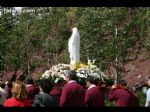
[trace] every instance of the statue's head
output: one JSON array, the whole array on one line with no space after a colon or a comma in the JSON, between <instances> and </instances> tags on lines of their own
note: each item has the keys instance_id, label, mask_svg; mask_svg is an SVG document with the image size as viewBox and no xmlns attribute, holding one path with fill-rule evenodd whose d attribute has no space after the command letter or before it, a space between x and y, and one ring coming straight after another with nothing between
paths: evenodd
<instances>
[{"instance_id":1,"label":"statue's head","mask_svg":"<svg viewBox=\"0 0 150 112\"><path fill-rule=\"evenodd\" d=\"M74 31L77 31L77 27L70 27L72 28L68 28L67 32L71 35Z\"/></svg>"},{"instance_id":2,"label":"statue's head","mask_svg":"<svg viewBox=\"0 0 150 112\"><path fill-rule=\"evenodd\" d=\"M79 30L76 28L78 27L73 27L72 30L73 31Z\"/></svg>"}]
</instances>

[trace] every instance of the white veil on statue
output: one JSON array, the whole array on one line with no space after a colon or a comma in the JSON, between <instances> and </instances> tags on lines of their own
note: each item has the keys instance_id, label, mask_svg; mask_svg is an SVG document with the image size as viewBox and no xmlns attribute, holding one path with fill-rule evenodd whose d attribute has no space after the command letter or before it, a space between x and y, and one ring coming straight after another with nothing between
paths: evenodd
<instances>
[{"instance_id":1,"label":"white veil on statue","mask_svg":"<svg viewBox=\"0 0 150 112\"><path fill-rule=\"evenodd\" d=\"M80 35L78 31L77 27L74 27L72 30L72 34L69 40L68 44L70 56L70 64L73 65L78 62L80 61Z\"/></svg>"}]
</instances>

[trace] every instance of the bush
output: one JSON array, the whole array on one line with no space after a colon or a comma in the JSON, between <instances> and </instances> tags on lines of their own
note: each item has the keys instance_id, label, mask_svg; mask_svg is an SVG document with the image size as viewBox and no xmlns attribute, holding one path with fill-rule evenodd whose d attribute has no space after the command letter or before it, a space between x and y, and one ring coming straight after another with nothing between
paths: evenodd
<instances>
[{"instance_id":1,"label":"bush","mask_svg":"<svg viewBox=\"0 0 150 112\"><path fill-rule=\"evenodd\" d=\"M139 104L140 102L139 106L141 107L144 107L145 106L146 96L143 92L142 94L142 90L138 90L137 89L136 94L139 99Z\"/></svg>"}]
</instances>

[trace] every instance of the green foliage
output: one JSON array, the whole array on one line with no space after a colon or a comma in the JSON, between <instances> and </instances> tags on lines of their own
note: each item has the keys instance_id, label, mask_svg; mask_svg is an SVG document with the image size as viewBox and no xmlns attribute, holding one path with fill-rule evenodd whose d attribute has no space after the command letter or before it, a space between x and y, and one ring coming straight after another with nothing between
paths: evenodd
<instances>
[{"instance_id":1,"label":"green foliage","mask_svg":"<svg viewBox=\"0 0 150 112\"><path fill-rule=\"evenodd\" d=\"M145 107L146 98L146 94L142 93L142 90L138 90L137 89L136 94L139 99L139 106L144 107Z\"/></svg>"},{"instance_id":2,"label":"green foliage","mask_svg":"<svg viewBox=\"0 0 150 112\"><path fill-rule=\"evenodd\" d=\"M115 107L115 102L111 102L106 99L105 102L105 106L108 107Z\"/></svg>"},{"instance_id":3,"label":"green foliage","mask_svg":"<svg viewBox=\"0 0 150 112\"><path fill-rule=\"evenodd\" d=\"M2 62L1 60L3 70L9 70L22 69L27 68L28 64L32 68L39 66L47 66L52 65L58 63L69 63L70 59L69 60L68 45L68 40L71 34L68 33L67 30L72 27L77 26L79 30L81 37L81 45L80 49L81 59L80 59L83 63L87 63L88 58L92 60L97 59L95 64L103 70L107 68L109 64L115 64L115 59L117 56L120 63L126 63L133 53L136 55L141 48L145 48L149 53L150 38L149 40L150 34L149 26L150 22L149 18L150 16L150 8L146 8L137 7L139 8L113 7L108 8L104 7L86 7L88 8L76 7L24 7L22 12L17 12L13 15L14 8L2 8L1 21L0 27L1 39L0 43L2 47L1 46ZM116 38L115 31L116 26L118 29L118 38ZM36 53L41 59L34 59ZM131 49L132 54L127 51ZM44 61L38 61L40 60L46 60Z\"/></svg>"},{"instance_id":4,"label":"green foliage","mask_svg":"<svg viewBox=\"0 0 150 112\"><path fill-rule=\"evenodd\" d=\"M70 63L70 59L68 51L66 54L66 52L64 53L63 54L58 60L58 62L65 63Z\"/></svg>"},{"instance_id":5,"label":"green foliage","mask_svg":"<svg viewBox=\"0 0 150 112\"><path fill-rule=\"evenodd\" d=\"M133 31L136 27L139 28L142 26L137 26L137 21L139 21L139 19L137 19L137 16L142 13L138 13L136 12L142 9L138 8L134 9L126 8L87 8L80 10L81 11L77 13L82 13L82 15L79 19L78 25L81 35L81 43L83 44L81 47L82 51L81 49L82 60L87 60L87 57L97 59L97 64L101 63L103 60L102 64L105 62L110 62L114 63L116 55L118 57L119 57L121 62L124 61L128 54L127 53L127 49L132 47L135 45L135 41L139 42L138 41L139 37L138 33L139 34L138 30L135 32ZM115 34L115 26L117 26L118 30L118 38L116 41ZM129 18L131 15L132 19L130 21ZM116 43L118 47L116 50ZM130 14L129 12L134 12ZM147 18L148 20L148 15Z\"/></svg>"},{"instance_id":6,"label":"green foliage","mask_svg":"<svg viewBox=\"0 0 150 112\"><path fill-rule=\"evenodd\" d=\"M35 69L37 67L41 67L39 66L44 65L45 61L44 63L44 60L39 60L35 59L37 60L33 60L30 66L31 66L31 71Z\"/></svg>"}]
</instances>

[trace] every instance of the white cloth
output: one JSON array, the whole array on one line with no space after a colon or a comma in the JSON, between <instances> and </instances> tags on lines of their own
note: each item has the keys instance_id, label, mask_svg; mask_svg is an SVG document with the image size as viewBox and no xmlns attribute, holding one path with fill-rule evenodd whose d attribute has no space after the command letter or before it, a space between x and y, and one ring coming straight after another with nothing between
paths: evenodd
<instances>
[{"instance_id":1,"label":"white cloth","mask_svg":"<svg viewBox=\"0 0 150 112\"><path fill-rule=\"evenodd\" d=\"M4 89L0 87L0 104L3 105L3 104L7 98L8 94L5 89Z\"/></svg>"},{"instance_id":2,"label":"white cloth","mask_svg":"<svg viewBox=\"0 0 150 112\"><path fill-rule=\"evenodd\" d=\"M146 95L146 100L145 107L150 107L150 88L149 88Z\"/></svg>"},{"instance_id":3,"label":"white cloth","mask_svg":"<svg viewBox=\"0 0 150 112\"><path fill-rule=\"evenodd\" d=\"M80 61L80 35L78 31L77 27L74 27L72 30L72 34L68 42L69 51L70 55L70 64L73 65L78 62Z\"/></svg>"},{"instance_id":4,"label":"white cloth","mask_svg":"<svg viewBox=\"0 0 150 112\"><path fill-rule=\"evenodd\" d=\"M147 94L147 89L148 91L147 87L143 87L142 90L143 93L146 94Z\"/></svg>"},{"instance_id":5,"label":"white cloth","mask_svg":"<svg viewBox=\"0 0 150 112\"><path fill-rule=\"evenodd\" d=\"M96 86L97 85L92 84L94 85L91 85L88 89L88 90Z\"/></svg>"},{"instance_id":6,"label":"white cloth","mask_svg":"<svg viewBox=\"0 0 150 112\"><path fill-rule=\"evenodd\" d=\"M68 83L77 82L74 80L70 80Z\"/></svg>"},{"instance_id":7,"label":"white cloth","mask_svg":"<svg viewBox=\"0 0 150 112\"><path fill-rule=\"evenodd\" d=\"M32 84L27 84L26 87L30 87L34 85Z\"/></svg>"}]
</instances>

